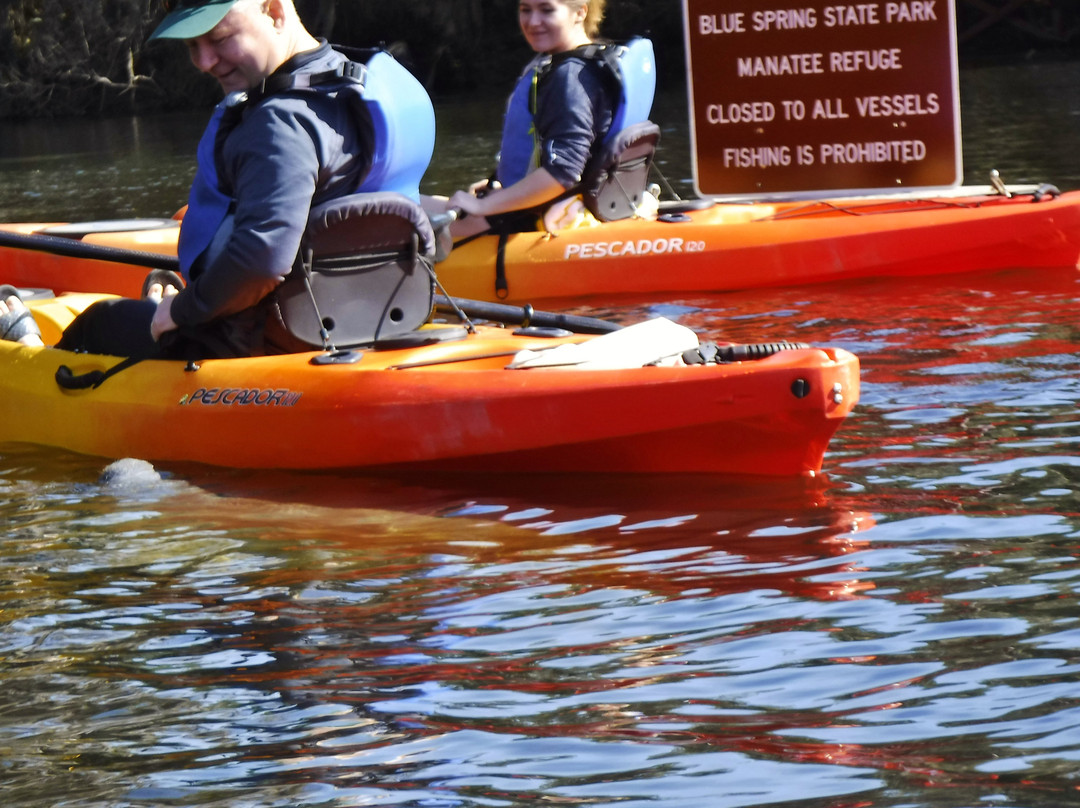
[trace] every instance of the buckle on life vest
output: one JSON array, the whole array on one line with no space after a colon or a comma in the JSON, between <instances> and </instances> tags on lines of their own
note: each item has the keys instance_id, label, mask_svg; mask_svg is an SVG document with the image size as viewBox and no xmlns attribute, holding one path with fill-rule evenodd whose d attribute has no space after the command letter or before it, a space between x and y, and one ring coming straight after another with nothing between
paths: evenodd
<instances>
[{"instance_id":1,"label":"buckle on life vest","mask_svg":"<svg viewBox=\"0 0 1080 808\"><path fill-rule=\"evenodd\" d=\"M343 79L363 85L365 80L367 69L363 63L349 60L343 63L340 68L340 74Z\"/></svg>"}]
</instances>

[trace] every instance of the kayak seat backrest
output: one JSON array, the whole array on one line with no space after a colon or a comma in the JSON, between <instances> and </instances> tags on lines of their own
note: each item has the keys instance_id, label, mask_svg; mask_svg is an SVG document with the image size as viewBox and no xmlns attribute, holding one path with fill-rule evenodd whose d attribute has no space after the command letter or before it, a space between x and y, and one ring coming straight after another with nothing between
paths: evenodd
<instances>
[{"instance_id":1,"label":"kayak seat backrest","mask_svg":"<svg viewBox=\"0 0 1080 808\"><path fill-rule=\"evenodd\" d=\"M656 77L655 54L651 40L639 37L635 37L625 44L619 47L619 73L621 89L620 98L605 143L609 142L625 129L635 124L644 122L649 120L656 89Z\"/></svg>"},{"instance_id":2,"label":"kayak seat backrest","mask_svg":"<svg viewBox=\"0 0 1080 808\"><path fill-rule=\"evenodd\" d=\"M436 241L428 218L419 205L403 195L391 192L353 194L313 208L296 264L277 292L277 303L285 329L300 341L317 348L348 348L408 333L423 325L432 313L434 301L434 277L432 269Z\"/></svg>"},{"instance_id":3,"label":"kayak seat backrest","mask_svg":"<svg viewBox=\"0 0 1080 808\"><path fill-rule=\"evenodd\" d=\"M648 181L660 135L659 127L649 120L629 126L607 142L587 168L581 184L583 202L592 214L601 221L613 221L633 217L641 204L648 185Z\"/></svg>"}]
</instances>

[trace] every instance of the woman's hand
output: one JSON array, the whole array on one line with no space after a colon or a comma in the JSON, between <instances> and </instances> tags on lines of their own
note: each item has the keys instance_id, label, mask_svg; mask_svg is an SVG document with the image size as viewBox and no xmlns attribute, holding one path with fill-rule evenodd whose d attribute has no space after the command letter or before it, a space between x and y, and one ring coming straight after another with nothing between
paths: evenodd
<instances>
[{"instance_id":1,"label":"woman's hand","mask_svg":"<svg viewBox=\"0 0 1080 808\"><path fill-rule=\"evenodd\" d=\"M541 205L554 199L562 194L565 188L543 167L531 172L518 182L506 187L496 185L488 186L487 192L479 198L468 191L458 190L450 198L446 206L451 209L456 208L473 217L486 217L504 212L527 209Z\"/></svg>"},{"instance_id":2,"label":"woman's hand","mask_svg":"<svg viewBox=\"0 0 1080 808\"><path fill-rule=\"evenodd\" d=\"M468 191L459 190L452 195L447 204L447 209L458 209L469 215L481 217L488 215L484 202L485 199L490 199L490 197L478 198Z\"/></svg>"},{"instance_id":3,"label":"woman's hand","mask_svg":"<svg viewBox=\"0 0 1080 808\"><path fill-rule=\"evenodd\" d=\"M503 186L496 180L490 179L484 179L473 183L469 186L468 191L475 196L480 197L494 190L497 190Z\"/></svg>"}]
</instances>

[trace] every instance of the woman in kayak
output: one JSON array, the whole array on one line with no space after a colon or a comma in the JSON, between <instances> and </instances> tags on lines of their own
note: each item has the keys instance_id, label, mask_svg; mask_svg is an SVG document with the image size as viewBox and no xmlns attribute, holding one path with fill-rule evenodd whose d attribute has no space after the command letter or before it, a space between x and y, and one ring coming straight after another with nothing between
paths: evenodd
<instances>
[{"instance_id":1,"label":"woman in kayak","mask_svg":"<svg viewBox=\"0 0 1080 808\"><path fill-rule=\"evenodd\" d=\"M501 148L494 177L457 192L448 198L430 197L424 201L430 213L454 208L467 215L452 226L455 238L490 231L534 230L543 206L560 197L579 183L589 158L610 127L620 90L600 61L587 48L596 42L606 0L520 0L518 13L521 31L536 55L523 72L507 104Z\"/></svg>"}]
</instances>

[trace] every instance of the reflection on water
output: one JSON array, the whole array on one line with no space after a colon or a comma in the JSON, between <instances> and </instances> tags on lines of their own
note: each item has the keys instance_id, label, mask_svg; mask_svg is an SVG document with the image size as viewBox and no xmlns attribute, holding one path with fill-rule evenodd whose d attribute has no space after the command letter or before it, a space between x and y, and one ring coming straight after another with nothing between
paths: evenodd
<instances>
[{"instance_id":1,"label":"reflection on water","mask_svg":"<svg viewBox=\"0 0 1080 808\"><path fill-rule=\"evenodd\" d=\"M194 149L206 120L204 115L182 115L97 120L0 122L0 221L61 221L112 218L171 216L187 200L187 189L194 174Z\"/></svg>"},{"instance_id":2,"label":"reflection on water","mask_svg":"<svg viewBox=\"0 0 1080 808\"><path fill-rule=\"evenodd\" d=\"M0 453L0 765L6 806L525 806L540 802L600 806L1020 807L1053 808L1076 801L1079 749L1080 430L1076 311L1080 288L1072 271L861 283L650 300L583 300L580 305L630 320L660 313L717 337L750 342L790 339L848 347L863 359L863 401L832 443L823 480L760 483L709 477L579 477L455 475L385 478L168 468L161 475L101 480L103 461L7 444ZM145 158L141 138L99 144L91 131L67 157L24 142L20 159L0 158L0 207L9 219L60 216L65 202L126 176L129 190L85 215L167 214L181 193L186 141L199 133L174 124L158 131L175 139ZM1009 110L1014 96L996 88L971 102L1000 131L1027 132L1025 142L993 135L971 150L1010 179L1080 187L1078 158L1053 153L1068 140ZM1080 109L1068 80L1072 66L1048 66L1054 109ZM141 183L160 158L177 166L171 190ZM964 79L988 91L1015 80L1011 68ZM74 164L92 178L81 190L58 182ZM23 203L32 188L43 207Z\"/></svg>"},{"instance_id":3,"label":"reflection on water","mask_svg":"<svg viewBox=\"0 0 1080 808\"><path fill-rule=\"evenodd\" d=\"M1080 138L1080 62L1017 65L960 72L965 176L968 182L985 183L989 170L997 168L1008 182L1053 182L1063 189L1080 188L1080 164L1077 159L1076 144Z\"/></svg>"}]
</instances>

